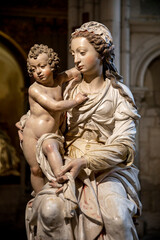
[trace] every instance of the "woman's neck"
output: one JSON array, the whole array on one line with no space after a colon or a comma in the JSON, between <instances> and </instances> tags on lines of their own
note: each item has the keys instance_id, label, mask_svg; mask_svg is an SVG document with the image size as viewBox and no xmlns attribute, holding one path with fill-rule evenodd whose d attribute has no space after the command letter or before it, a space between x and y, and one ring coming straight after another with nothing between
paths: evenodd
<instances>
[{"instance_id":1,"label":"woman's neck","mask_svg":"<svg viewBox=\"0 0 160 240\"><path fill-rule=\"evenodd\" d=\"M103 75L97 76L90 76L92 75L86 76L86 74L83 78L82 82L81 83L81 88L83 91L84 92L92 94L93 93L100 91L103 86L104 82L104 78Z\"/></svg>"}]
</instances>

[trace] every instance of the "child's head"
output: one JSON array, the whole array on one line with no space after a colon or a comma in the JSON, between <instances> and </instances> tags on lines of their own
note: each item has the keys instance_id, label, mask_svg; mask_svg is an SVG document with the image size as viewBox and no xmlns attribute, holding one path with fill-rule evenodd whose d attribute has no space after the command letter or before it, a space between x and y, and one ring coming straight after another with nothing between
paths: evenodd
<instances>
[{"instance_id":1,"label":"child's head","mask_svg":"<svg viewBox=\"0 0 160 240\"><path fill-rule=\"evenodd\" d=\"M46 45L41 44L39 45L40 44L35 44L30 50L28 55L27 62L27 67L30 78L31 77L33 76L33 72L30 64L30 61L29 61L31 58L36 59L37 59L37 58L40 54L45 53L48 57L48 64L49 64L51 68L51 72L52 70L54 74L56 74L58 70L59 66L60 59L59 58L57 52L56 54L52 48L48 48L48 46Z\"/></svg>"}]
</instances>

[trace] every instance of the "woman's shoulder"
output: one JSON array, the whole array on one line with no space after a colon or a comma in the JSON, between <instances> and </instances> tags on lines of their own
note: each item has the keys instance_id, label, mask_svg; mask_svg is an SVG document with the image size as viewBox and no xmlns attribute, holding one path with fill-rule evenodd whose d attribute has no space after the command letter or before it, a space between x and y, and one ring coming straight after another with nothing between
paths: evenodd
<instances>
[{"instance_id":1,"label":"woman's shoulder","mask_svg":"<svg viewBox=\"0 0 160 240\"><path fill-rule=\"evenodd\" d=\"M119 91L121 87L122 90L123 88L123 90L132 100L134 103L134 98L132 93L128 86L127 86L123 83L118 81L117 84L118 84L120 88L118 88L118 86L114 87L111 83L110 86L111 90L113 95L114 95L114 98L118 97L117 98L119 99L124 98L120 93Z\"/></svg>"},{"instance_id":2,"label":"woman's shoulder","mask_svg":"<svg viewBox=\"0 0 160 240\"><path fill-rule=\"evenodd\" d=\"M128 96L134 101L134 98L132 93L128 86L127 86L123 83L122 82L118 82L118 84L122 87L120 88L124 88L123 89Z\"/></svg>"}]
</instances>

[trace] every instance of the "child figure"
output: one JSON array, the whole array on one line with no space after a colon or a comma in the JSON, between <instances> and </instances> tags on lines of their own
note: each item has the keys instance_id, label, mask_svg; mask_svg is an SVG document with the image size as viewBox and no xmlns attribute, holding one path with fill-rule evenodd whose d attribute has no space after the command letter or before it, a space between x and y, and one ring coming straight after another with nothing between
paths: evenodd
<instances>
[{"instance_id":1,"label":"child figure","mask_svg":"<svg viewBox=\"0 0 160 240\"><path fill-rule=\"evenodd\" d=\"M37 142L42 136L48 133L52 133L57 137L51 138L46 138L43 142L42 146L42 150L47 159L53 173L56 178L63 164L62 155L61 157L60 150L62 153L63 143L62 136L60 136L59 126L60 126L62 114L63 112L80 104L87 99L86 95L77 94L73 100L62 100L62 84L78 76L78 71L74 68L66 71L58 75L56 75L59 64L59 60L58 55L54 52L52 48L48 48L48 46L41 44L42 45L35 44L30 50L28 55L27 62L27 66L29 75L34 77L35 81L29 88L29 95L30 113L25 123L25 126L23 130L23 136L22 147L24 155L30 167L31 173L31 184L36 194L41 190L45 183L45 178L37 161L36 157L37 147L36 149Z\"/></svg>"}]
</instances>

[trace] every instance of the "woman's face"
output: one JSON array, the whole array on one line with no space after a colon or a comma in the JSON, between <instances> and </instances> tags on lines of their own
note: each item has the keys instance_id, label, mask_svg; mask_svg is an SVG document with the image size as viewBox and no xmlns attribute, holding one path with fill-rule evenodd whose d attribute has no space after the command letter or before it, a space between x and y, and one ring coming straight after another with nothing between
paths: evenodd
<instances>
[{"instance_id":1,"label":"woman's face","mask_svg":"<svg viewBox=\"0 0 160 240\"><path fill-rule=\"evenodd\" d=\"M75 67L82 73L87 75L94 74L99 74L102 70L102 66L101 59L98 53L95 49L89 42L86 38L82 37L79 37L72 39L71 46L71 52L74 58Z\"/></svg>"}]
</instances>

